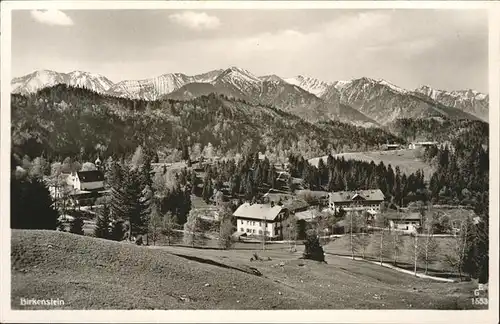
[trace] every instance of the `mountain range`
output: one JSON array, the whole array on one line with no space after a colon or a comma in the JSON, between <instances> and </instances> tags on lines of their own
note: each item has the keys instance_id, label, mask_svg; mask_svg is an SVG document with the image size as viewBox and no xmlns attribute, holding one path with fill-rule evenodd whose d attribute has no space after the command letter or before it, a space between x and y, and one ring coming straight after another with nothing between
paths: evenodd
<instances>
[{"instance_id":1,"label":"mountain range","mask_svg":"<svg viewBox=\"0 0 500 324\"><path fill-rule=\"evenodd\" d=\"M348 81L325 82L314 78L299 75L295 77L285 78L275 75L258 76L242 68L230 67L192 76L179 73L167 73L151 79L122 81L115 83L100 74L78 71L63 73L47 70L37 71L22 77L14 78L11 82L11 93L25 94L33 93L43 88L61 84L89 89L98 93L110 96L151 101L163 99L189 100L213 93L220 94L257 105L272 106L312 122L327 120L335 120L362 126L379 126L388 124L399 118L417 118L440 117L456 119L488 120L489 96L474 90L448 91L438 90L425 86L412 90L403 89L385 80L377 80L365 77Z\"/></svg>"}]
</instances>

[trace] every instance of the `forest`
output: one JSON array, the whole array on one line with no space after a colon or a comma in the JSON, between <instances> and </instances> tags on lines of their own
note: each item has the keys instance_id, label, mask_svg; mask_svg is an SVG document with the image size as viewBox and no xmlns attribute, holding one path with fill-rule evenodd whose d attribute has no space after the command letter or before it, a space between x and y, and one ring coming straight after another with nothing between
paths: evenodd
<instances>
[{"instance_id":1,"label":"forest","mask_svg":"<svg viewBox=\"0 0 500 324\"><path fill-rule=\"evenodd\" d=\"M12 95L12 149L19 156L28 155L31 159L43 155L49 160L62 160L67 157L82 160L95 159L96 155L120 157L132 155L139 145L161 152L180 150L182 145L213 145L217 155L247 154L258 151L279 154L284 158L291 152L298 152L308 158L326 154L325 152L375 149L388 142L403 143L401 139L379 128L363 128L335 121L312 124L284 111L268 106L261 106L212 94L188 101L176 101L172 100L152 101L132 100L101 95L89 90L57 85L28 96Z\"/></svg>"}]
</instances>

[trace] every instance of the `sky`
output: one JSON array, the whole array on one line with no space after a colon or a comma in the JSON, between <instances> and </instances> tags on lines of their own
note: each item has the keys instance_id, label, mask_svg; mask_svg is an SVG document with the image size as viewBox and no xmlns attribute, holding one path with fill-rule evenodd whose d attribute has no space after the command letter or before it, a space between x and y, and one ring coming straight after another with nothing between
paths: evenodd
<instances>
[{"instance_id":1,"label":"sky","mask_svg":"<svg viewBox=\"0 0 500 324\"><path fill-rule=\"evenodd\" d=\"M485 10L441 10L419 9L374 10L329 9L312 10L261 10L210 9L205 10L91 10L41 11L17 10L12 12L12 76L17 77L42 69L68 72L79 70L102 74L114 82L150 78L166 73L179 72L191 75L232 66L243 68L259 76L274 74L284 77L303 75L326 81L348 80L363 77L386 80L404 88L413 89L426 84L436 89L451 90L473 89L488 93L488 16Z\"/></svg>"}]
</instances>

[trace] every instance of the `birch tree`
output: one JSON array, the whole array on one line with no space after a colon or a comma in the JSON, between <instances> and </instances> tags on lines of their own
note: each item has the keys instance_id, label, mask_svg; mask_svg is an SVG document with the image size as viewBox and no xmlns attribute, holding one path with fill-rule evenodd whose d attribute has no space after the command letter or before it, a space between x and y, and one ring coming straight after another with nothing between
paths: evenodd
<instances>
[{"instance_id":1,"label":"birch tree","mask_svg":"<svg viewBox=\"0 0 500 324\"><path fill-rule=\"evenodd\" d=\"M387 218L382 214L378 214L375 221L376 225L379 229L378 235L374 235L374 248L377 254L379 259L380 265L382 265L384 257L388 255L388 250L387 243L385 239L386 237L385 228L387 225Z\"/></svg>"},{"instance_id":2,"label":"birch tree","mask_svg":"<svg viewBox=\"0 0 500 324\"><path fill-rule=\"evenodd\" d=\"M296 246L296 241L298 234L297 222L297 218L293 215L290 215L283 223L283 233L284 239L288 241L290 250L292 249L292 240L294 249Z\"/></svg>"},{"instance_id":3,"label":"birch tree","mask_svg":"<svg viewBox=\"0 0 500 324\"><path fill-rule=\"evenodd\" d=\"M148 231L147 235L152 239L153 245L156 245L156 242L159 240L161 232L162 221L157 207L153 206L150 216L148 224Z\"/></svg>"},{"instance_id":4,"label":"birch tree","mask_svg":"<svg viewBox=\"0 0 500 324\"><path fill-rule=\"evenodd\" d=\"M174 232L176 222L174 217L171 212L167 212L163 217L162 227L161 232L167 239L167 244L171 246L172 239L174 235L175 231Z\"/></svg>"},{"instance_id":5,"label":"birch tree","mask_svg":"<svg viewBox=\"0 0 500 324\"><path fill-rule=\"evenodd\" d=\"M439 246L434 236L434 231L436 224L438 220L435 214L431 212L428 216L422 226L424 237L422 237L422 246L419 252L419 258L424 262L425 268L425 274L429 273L428 272L428 266L430 262L437 260L437 254L439 250Z\"/></svg>"},{"instance_id":6,"label":"birch tree","mask_svg":"<svg viewBox=\"0 0 500 324\"><path fill-rule=\"evenodd\" d=\"M193 247L202 243L202 238L203 234L201 232L202 228L201 227L201 222L195 210L191 210L187 218L187 222L184 225L184 243Z\"/></svg>"},{"instance_id":7,"label":"birch tree","mask_svg":"<svg viewBox=\"0 0 500 324\"><path fill-rule=\"evenodd\" d=\"M349 232L350 243L351 257L354 261L355 252L357 252L359 246L357 237L355 237L354 232L358 232L359 224L358 225L359 219L360 217L358 212L352 211L350 211L346 213L345 224L345 230Z\"/></svg>"},{"instance_id":8,"label":"birch tree","mask_svg":"<svg viewBox=\"0 0 500 324\"><path fill-rule=\"evenodd\" d=\"M463 270L466 252L468 248L471 243L470 236L471 222L469 218L465 218L459 222L458 233L454 236L453 240L449 244L449 252L445 255L446 261L449 265L453 267L457 271L460 278L462 281L462 270Z\"/></svg>"}]
</instances>

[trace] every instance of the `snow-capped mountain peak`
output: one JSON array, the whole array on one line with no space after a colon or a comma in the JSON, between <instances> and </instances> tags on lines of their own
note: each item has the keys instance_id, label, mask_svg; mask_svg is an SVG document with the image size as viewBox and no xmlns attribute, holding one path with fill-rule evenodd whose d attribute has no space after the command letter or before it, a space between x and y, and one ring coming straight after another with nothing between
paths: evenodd
<instances>
[{"instance_id":1,"label":"snow-capped mountain peak","mask_svg":"<svg viewBox=\"0 0 500 324\"><path fill-rule=\"evenodd\" d=\"M304 75L299 75L294 77L284 79L287 83L298 86L307 91L319 97L323 95L327 90L332 83L322 81L315 78L303 76Z\"/></svg>"},{"instance_id":2,"label":"snow-capped mountain peak","mask_svg":"<svg viewBox=\"0 0 500 324\"><path fill-rule=\"evenodd\" d=\"M234 87L239 91L243 93L251 93L260 92L262 86L262 82L260 78L248 71L244 69L233 66L223 71L212 83L213 84Z\"/></svg>"},{"instance_id":3,"label":"snow-capped mountain peak","mask_svg":"<svg viewBox=\"0 0 500 324\"><path fill-rule=\"evenodd\" d=\"M401 93L403 94L408 92L408 91L391 83L387 81L382 79L378 79L377 82L377 83L385 86L390 88L391 89L396 92Z\"/></svg>"},{"instance_id":4,"label":"snow-capped mountain peak","mask_svg":"<svg viewBox=\"0 0 500 324\"><path fill-rule=\"evenodd\" d=\"M78 71L73 71L67 74L67 80L66 84L76 87L83 87L94 91L100 93L105 93L114 83L102 75L88 72Z\"/></svg>"},{"instance_id":5,"label":"snow-capped mountain peak","mask_svg":"<svg viewBox=\"0 0 500 324\"><path fill-rule=\"evenodd\" d=\"M12 91L14 93L26 94L35 92L43 88L53 86L59 84L64 84L75 87L83 87L101 93L105 93L114 83L102 75L80 71L73 71L69 73L61 73L49 70L39 70L22 77L14 78L11 83Z\"/></svg>"},{"instance_id":6,"label":"snow-capped mountain peak","mask_svg":"<svg viewBox=\"0 0 500 324\"><path fill-rule=\"evenodd\" d=\"M270 75L262 76L261 75L260 80L270 82L276 82L280 83L285 81L280 77L276 75L272 74L274 75Z\"/></svg>"},{"instance_id":7,"label":"snow-capped mountain peak","mask_svg":"<svg viewBox=\"0 0 500 324\"><path fill-rule=\"evenodd\" d=\"M346 87L350 84L351 84L351 81L344 80L341 80L333 82L333 87L339 91L343 90Z\"/></svg>"},{"instance_id":8,"label":"snow-capped mountain peak","mask_svg":"<svg viewBox=\"0 0 500 324\"><path fill-rule=\"evenodd\" d=\"M446 91L433 89L429 86L425 85L414 90L414 92L428 97L437 102L446 106L453 107L474 115L484 120L488 120L489 110L489 95L471 89L467 90Z\"/></svg>"}]
</instances>

